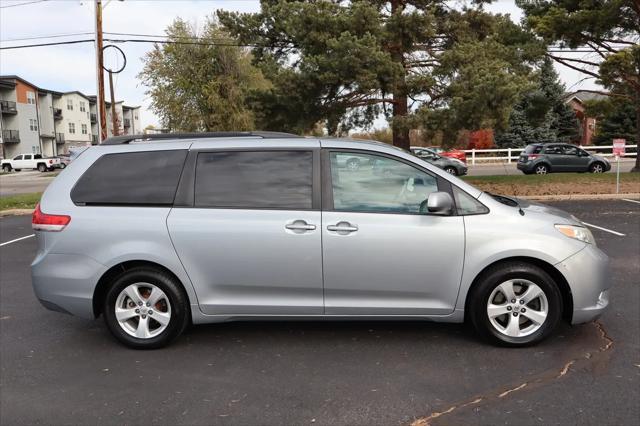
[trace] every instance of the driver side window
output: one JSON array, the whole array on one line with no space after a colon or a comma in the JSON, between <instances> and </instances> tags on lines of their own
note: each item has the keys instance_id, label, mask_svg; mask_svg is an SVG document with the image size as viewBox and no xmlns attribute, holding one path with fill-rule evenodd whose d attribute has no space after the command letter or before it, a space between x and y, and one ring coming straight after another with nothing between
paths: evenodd
<instances>
[{"instance_id":1,"label":"driver side window","mask_svg":"<svg viewBox=\"0 0 640 426\"><path fill-rule=\"evenodd\" d=\"M421 205L428 197L430 193L438 191L436 177L400 161L384 156L345 152L330 152L334 210L340 211L388 213L415 214L421 213Z\"/></svg>"}]
</instances>

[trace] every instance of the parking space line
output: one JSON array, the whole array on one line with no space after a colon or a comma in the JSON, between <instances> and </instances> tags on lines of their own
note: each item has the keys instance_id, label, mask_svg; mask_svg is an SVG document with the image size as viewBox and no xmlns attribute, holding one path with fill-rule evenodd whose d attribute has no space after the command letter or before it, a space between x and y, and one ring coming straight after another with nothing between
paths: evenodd
<instances>
[{"instance_id":1,"label":"parking space line","mask_svg":"<svg viewBox=\"0 0 640 426\"><path fill-rule=\"evenodd\" d=\"M0 247L16 242L36 236L34 235L36 234L33 234L25 236L19 238L2 243L0 243Z\"/></svg>"},{"instance_id":2,"label":"parking space line","mask_svg":"<svg viewBox=\"0 0 640 426\"><path fill-rule=\"evenodd\" d=\"M640 201L629 199L621 199L624 201L635 203L640 204Z\"/></svg>"},{"instance_id":3,"label":"parking space line","mask_svg":"<svg viewBox=\"0 0 640 426\"><path fill-rule=\"evenodd\" d=\"M626 236L626 234L620 233L619 232L608 229L584 222L582 222L583 224L593 228L601 230L619 236Z\"/></svg>"}]
</instances>

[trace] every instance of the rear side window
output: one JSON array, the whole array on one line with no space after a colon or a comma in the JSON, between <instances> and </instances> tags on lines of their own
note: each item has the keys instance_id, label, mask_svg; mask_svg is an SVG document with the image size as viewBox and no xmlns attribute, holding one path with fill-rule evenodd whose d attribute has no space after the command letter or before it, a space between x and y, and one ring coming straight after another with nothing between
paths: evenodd
<instances>
[{"instance_id":1,"label":"rear side window","mask_svg":"<svg viewBox=\"0 0 640 426\"><path fill-rule=\"evenodd\" d=\"M562 154L562 146L557 145L553 145L551 146L547 146L544 151L545 154Z\"/></svg>"},{"instance_id":2,"label":"rear side window","mask_svg":"<svg viewBox=\"0 0 640 426\"><path fill-rule=\"evenodd\" d=\"M172 205L187 152L186 150L172 150L170 151L155 151L109 154L100 157L81 177L71 192L72 201L77 204L96 205Z\"/></svg>"},{"instance_id":3,"label":"rear side window","mask_svg":"<svg viewBox=\"0 0 640 426\"><path fill-rule=\"evenodd\" d=\"M527 154L537 154L541 152L542 148L542 146L538 145L529 145L525 148L524 152Z\"/></svg>"},{"instance_id":4,"label":"rear side window","mask_svg":"<svg viewBox=\"0 0 640 426\"><path fill-rule=\"evenodd\" d=\"M311 151L230 151L202 153L198 154L196 168L195 191L195 207L280 209L303 210L312 209L312 183L313 155Z\"/></svg>"}]
</instances>

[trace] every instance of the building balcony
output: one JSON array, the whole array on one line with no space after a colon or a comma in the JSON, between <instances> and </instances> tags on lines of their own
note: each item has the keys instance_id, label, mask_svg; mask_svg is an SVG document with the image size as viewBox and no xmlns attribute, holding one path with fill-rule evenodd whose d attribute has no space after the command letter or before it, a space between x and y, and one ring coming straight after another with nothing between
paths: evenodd
<instances>
[{"instance_id":1,"label":"building balcony","mask_svg":"<svg viewBox=\"0 0 640 426\"><path fill-rule=\"evenodd\" d=\"M65 142L65 137L64 133L56 133L55 140L56 140L56 144L64 144Z\"/></svg>"},{"instance_id":2,"label":"building balcony","mask_svg":"<svg viewBox=\"0 0 640 426\"><path fill-rule=\"evenodd\" d=\"M92 134L92 144L98 144L98 135L96 134Z\"/></svg>"},{"instance_id":3,"label":"building balcony","mask_svg":"<svg viewBox=\"0 0 640 426\"><path fill-rule=\"evenodd\" d=\"M17 110L16 103L17 102L1 100L3 101L0 101L0 108L3 114L17 114Z\"/></svg>"},{"instance_id":4,"label":"building balcony","mask_svg":"<svg viewBox=\"0 0 640 426\"><path fill-rule=\"evenodd\" d=\"M63 118L62 109L56 108L53 109L53 114L54 120L59 120Z\"/></svg>"},{"instance_id":5,"label":"building balcony","mask_svg":"<svg viewBox=\"0 0 640 426\"><path fill-rule=\"evenodd\" d=\"M95 113L90 113L90 121L92 124L97 122L97 114Z\"/></svg>"},{"instance_id":6,"label":"building balcony","mask_svg":"<svg viewBox=\"0 0 640 426\"><path fill-rule=\"evenodd\" d=\"M2 137L3 143L18 143L20 142L19 131L17 130L10 130L6 129L8 130L2 130Z\"/></svg>"},{"instance_id":7,"label":"building balcony","mask_svg":"<svg viewBox=\"0 0 640 426\"><path fill-rule=\"evenodd\" d=\"M129 128L130 126L130 119L126 119L125 117L124 122L124 126L125 128Z\"/></svg>"}]
</instances>

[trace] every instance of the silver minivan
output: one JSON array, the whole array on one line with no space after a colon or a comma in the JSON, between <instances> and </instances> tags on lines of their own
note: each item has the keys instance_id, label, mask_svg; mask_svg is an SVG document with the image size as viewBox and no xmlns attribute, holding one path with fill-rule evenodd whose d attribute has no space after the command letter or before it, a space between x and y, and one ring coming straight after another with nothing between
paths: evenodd
<instances>
[{"instance_id":1,"label":"silver minivan","mask_svg":"<svg viewBox=\"0 0 640 426\"><path fill-rule=\"evenodd\" d=\"M31 268L35 294L46 308L86 318L103 317L111 333L120 341L133 348L158 348L178 337L188 325L235 320L306 319L405 319L471 323L488 340L510 347L533 344L549 336L561 318L575 324L594 320L608 305L608 257L596 247L592 234L578 219L558 209L482 191L407 152L382 143L344 139L306 138L279 133L252 132L248 133L172 134L115 137L83 152L49 185L32 217L39 247ZM348 167L357 158L359 167Z\"/></svg>"}]
</instances>

